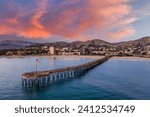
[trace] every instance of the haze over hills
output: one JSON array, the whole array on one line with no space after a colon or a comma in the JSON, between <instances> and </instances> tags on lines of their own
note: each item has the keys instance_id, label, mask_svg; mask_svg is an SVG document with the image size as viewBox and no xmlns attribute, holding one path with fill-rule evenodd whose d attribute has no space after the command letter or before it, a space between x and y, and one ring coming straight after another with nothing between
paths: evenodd
<instances>
[{"instance_id":1,"label":"haze over hills","mask_svg":"<svg viewBox=\"0 0 150 117\"><path fill-rule=\"evenodd\" d=\"M4 41L0 41L0 47L1 51L3 49L13 49L22 48L30 45L37 44L37 43L30 42L24 41L20 41L16 40L18 41L14 40L2 40Z\"/></svg>"},{"instance_id":2,"label":"haze over hills","mask_svg":"<svg viewBox=\"0 0 150 117\"><path fill-rule=\"evenodd\" d=\"M106 41L98 39L95 39L84 42L78 41L70 42L72 43L65 42L61 41L63 42L46 43L41 44L43 45L45 45L54 46L60 48L64 47L79 48L77 49L84 47L88 48L89 47L104 47L108 48L114 46L121 48L133 47L140 46L142 47L150 45L150 37L148 36L146 37L144 37L136 40L123 42L115 43L106 42Z\"/></svg>"},{"instance_id":3,"label":"haze over hills","mask_svg":"<svg viewBox=\"0 0 150 117\"><path fill-rule=\"evenodd\" d=\"M87 48L90 47L109 47L107 48L114 46L116 46L120 48L124 48L140 46L142 47L150 45L150 37L148 36L146 37L144 37L136 40L123 42L115 43L110 43L103 40L97 39L92 40L84 42L79 41L75 41L70 43L62 41L61 42L45 43L38 43L23 41L8 40L4 41L0 41L0 47L1 51L3 49L12 49L23 48L29 46L43 46L45 45L50 46L54 46L59 48L66 47L78 48L87 47Z\"/></svg>"},{"instance_id":4,"label":"haze over hills","mask_svg":"<svg viewBox=\"0 0 150 117\"><path fill-rule=\"evenodd\" d=\"M124 48L129 47L133 46L131 47L135 46L133 47L138 46L142 46L142 47L150 45L150 37L148 36L146 37L144 37L136 40L123 42L117 43L115 44L118 46Z\"/></svg>"}]
</instances>

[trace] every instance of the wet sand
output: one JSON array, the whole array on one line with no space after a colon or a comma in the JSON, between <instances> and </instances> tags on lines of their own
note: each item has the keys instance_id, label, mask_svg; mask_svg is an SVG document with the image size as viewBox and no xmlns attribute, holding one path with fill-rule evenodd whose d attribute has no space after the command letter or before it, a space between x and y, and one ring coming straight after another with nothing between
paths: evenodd
<instances>
[{"instance_id":1,"label":"wet sand","mask_svg":"<svg viewBox=\"0 0 150 117\"><path fill-rule=\"evenodd\" d=\"M117 59L124 60L122 59L127 60L150 60L150 58L138 57L113 57L110 59Z\"/></svg>"},{"instance_id":2,"label":"wet sand","mask_svg":"<svg viewBox=\"0 0 150 117\"><path fill-rule=\"evenodd\" d=\"M67 55L69 56L65 55L61 55L55 56L57 55L53 56L48 56L44 55L42 56L36 55L34 56L0 56L0 58L6 57L7 58L18 58L33 57L38 57L36 58L45 57L51 57L49 58L58 57L62 58L60 57L65 58L85 58L98 59L103 57L105 56L97 56L93 55L95 56L87 55ZM115 56L110 59L113 59L128 60L150 60L150 58L136 57L131 57L133 56L129 57L119 57Z\"/></svg>"}]
</instances>

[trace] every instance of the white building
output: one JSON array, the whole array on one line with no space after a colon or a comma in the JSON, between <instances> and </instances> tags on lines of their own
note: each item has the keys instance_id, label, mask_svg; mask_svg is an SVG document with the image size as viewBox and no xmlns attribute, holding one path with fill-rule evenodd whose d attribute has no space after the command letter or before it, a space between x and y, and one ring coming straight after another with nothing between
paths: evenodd
<instances>
[{"instance_id":1,"label":"white building","mask_svg":"<svg viewBox=\"0 0 150 117\"><path fill-rule=\"evenodd\" d=\"M42 46L42 50L48 50L48 46Z\"/></svg>"},{"instance_id":2,"label":"white building","mask_svg":"<svg viewBox=\"0 0 150 117\"><path fill-rule=\"evenodd\" d=\"M147 51L147 54L150 55L150 51Z\"/></svg>"},{"instance_id":3,"label":"white building","mask_svg":"<svg viewBox=\"0 0 150 117\"><path fill-rule=\"evenodd\" d=\"M64 47L63 49L62 47L62 51L68 51L70 49L68 47Z\"/></svg>"},{"instance_id":4,"label":"white building","mask_svg":"<svg viewBox=\"0 0 150 117\"><path fill-rule=\"evenodd\" d=\"M50 48L49 46L49 53L50 55L54 55L55 53L55 49L52 45Z\"/></svg>"},{"instance_id":5,"label":"white building","mask_svg":"<svg viewBox=\"0 0 150 117\"><path fill-rule=\"evenodd\" d=\"M62 55L81 55L80 52L62 52Z\"/></svg>"}]
</instances>

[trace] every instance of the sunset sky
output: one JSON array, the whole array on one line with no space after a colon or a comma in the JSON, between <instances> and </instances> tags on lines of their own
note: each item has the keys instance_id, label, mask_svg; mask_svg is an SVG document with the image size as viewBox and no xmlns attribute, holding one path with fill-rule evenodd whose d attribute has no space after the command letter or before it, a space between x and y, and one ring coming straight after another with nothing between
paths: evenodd
<instances>
[{"instance_id":1,"label":"sunset sky","mask_svg":"<svg viewBox=\"0 0 150 117\"><path fill-rule=\"evenodd\" d=\"M11 39L16 40L41 41L39 42L60 41L60 40L67 41L72 41L79 40L84 41L92 39L102 39L106 41L113 42L117 42L121 41L137 39L146 36L150 36L150 0L0 0L0 40L7 40Z\"/></svg>"}]
</instances>

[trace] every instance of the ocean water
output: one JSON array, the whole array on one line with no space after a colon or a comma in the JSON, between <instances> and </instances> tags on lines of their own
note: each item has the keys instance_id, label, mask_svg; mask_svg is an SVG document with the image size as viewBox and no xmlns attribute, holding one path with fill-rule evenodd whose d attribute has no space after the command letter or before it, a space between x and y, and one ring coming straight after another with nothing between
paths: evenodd
<instances>
[{"instance_id":1,"label":"ocean water","mask_svg":"<svg viewBox=\"0 0 150 117\"><path fill-rule=\"evenodd\" d=\"M0 99L19 100L134 100L132 99L139 100L150 100L150 60L137 60L115 59L111 59L104 63L92 69L83 75L79 77L55 83L45 87L27 89L22 87L21 82L21 74L25 72L35 71L36 68L35 61L37 57L13 58L0 57ZM38 70L46 70L54 68L60 68L68 66L77 65L85 63L90 61L93 59L85 58L81 58L65 57L67 58L59 57L38 57L40 62L38 65Z\"/></svg>"}]
</instances>

